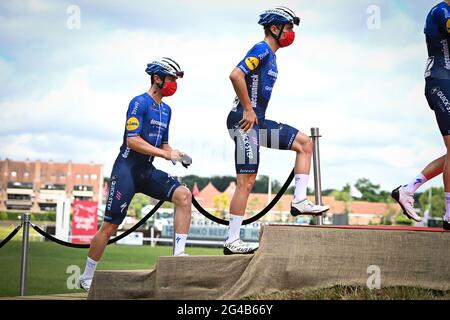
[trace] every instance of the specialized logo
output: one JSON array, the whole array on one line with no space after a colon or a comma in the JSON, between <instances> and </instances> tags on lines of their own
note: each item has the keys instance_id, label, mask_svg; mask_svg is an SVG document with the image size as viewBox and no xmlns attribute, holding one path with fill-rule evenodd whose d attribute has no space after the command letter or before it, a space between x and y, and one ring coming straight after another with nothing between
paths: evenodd
<instances>
[{"instance_id":1,"label":"specialized logo","mask_svg":"<svg viewBox=\"0 0 450 320\"><path fill-rule=\"evenodd\" d=\"M123 213L123 209L124 211L127 206L127 203L126 202L124 203L120 206L121 210L121 213Z\"/></svg>"},{"instance_id":2,"label":"specialized logo","mask_svg":"<svg viewBox=\"0 0 450 320\"><path fill-rule=\"evenodd\" d=\"M245 59L245 62L249 70L253 71L254 70L258 67L259 63L259 59L256 57L249 57Z\"/></svg>"},{"instance_id":3,"label":"specialized logo","mask_svg":"<svg viewBox=\"0 0 450 320\"><path fill-rule=\"evenodd\" d=\"M237 108L240 102L239 98L236 96L233 102L232 109L232 111L237 111Z\"/></svg>"},{"instance_id":4,"label":"specialized logo","mask_svg":"<svg viewBox=\"0 0 450 320\"><path fill-rule=\"evenodd\" d=\"M432 57L429 57L426 64L425 73L425 78L429 77L430 75L431 77L431 71L434 65L434 60L435 60L434 56L430 56Z\"/></svg>"},{"instance_id":5,"label":"specialized logo","mask_svg":"<svg viewBox=\"0 0 450 320\"><path fill-rule=\"evenodd\" d=\"M140 127L138 126L140 125L139 120L135 117L130 117L127 121L126 128L129 131L133 131Z\"/></svg>"},{"instance_id":6,"label":"specialized logo","mask_svg":"<svg viewBox=\"0 0 450 320\"><path fill-rule=\"evenodd\" d=\"M416 179L416 182L415 180L414 185L418 184L422 182L422 179Z\"/></svg>"},{"instance_id":7,"label":"specialized logo","mask_svg":"<svg viewBox=\"0 0 450 320\"><path fill-rule=\"evenodd\" d=\"M168 173L168 178L166 182L167 183L171 183L169 182L173 181L177 179L173 176L169 174Z\"/></svg>"},{"instance_id":8,"label":"specialized logo","mask_svg":"<svg viewBox=\"0 0 450 320\"><path fill-rule=\"evenodd\" d=\"M432 88L430 92L431 94L435 94L440 91L440 87L435 87L433 88Z\"/></svg>"}]
</instances>

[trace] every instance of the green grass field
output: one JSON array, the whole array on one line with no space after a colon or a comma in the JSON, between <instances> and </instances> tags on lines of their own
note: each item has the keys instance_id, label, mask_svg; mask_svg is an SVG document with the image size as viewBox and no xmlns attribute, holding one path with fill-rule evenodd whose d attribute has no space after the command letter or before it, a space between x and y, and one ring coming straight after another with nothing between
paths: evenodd
<instances>
[{"instance_id":1,"label":"green grass field","mask_svg":"<svg viewBox=\"0 0 450 320\"><path fill-rule=\"evenodd\" d=\"M37 295L84 292L80 290L71 290L67 288L67 279L71 274L66 273L69 265L78 265L83 273L88 249L78 249L61 246L47 241L31 241L29 251L27 286L27 295ZM152 269L158 256L171 256L172 246L137 246L109 245L106 250L101 262L98 266L98 270L123 270ZM21 241L16 241L20 238L18 234L0 250L0 296L19 296L19 286L21 250ZM188 247L186 251L192 255L222 255L222 250L218 248L208 248ZM1 236L0 239L4 239L7 234Z\"/></svg>"},{"instance_id":2,"label":"green grass field","mask_svg":"<svg viewBox=\"0 0 450 320\"><path fill-rule=\"evenodd\" d=\"M1 226L0 229L0 241L6 238L15 228L15 226L5 226L7 227ZM35 237L39 235L34 229L30 227L29 231L30 237L30 241L33 241L38 239L39 238ZM22 239L22 235L23 229L20 229L18 233L15 236L13 240L20 240Z\"/></svg>"}]
</instances>

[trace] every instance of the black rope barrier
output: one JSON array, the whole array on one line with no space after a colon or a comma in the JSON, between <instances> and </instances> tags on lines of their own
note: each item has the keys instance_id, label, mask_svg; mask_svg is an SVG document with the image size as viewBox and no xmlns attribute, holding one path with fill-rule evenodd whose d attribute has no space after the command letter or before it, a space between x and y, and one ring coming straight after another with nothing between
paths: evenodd
<instances>
[{"instance_id":1,"label":"black rope barrier","mask_svg":"<svg viewBox=\"0 0 450 320\"><path fill-rule=\"evenodd\" d=\"M291 173L277 194L272 200L262 211L250 218L243 220L242 224L244 225L252 223L258 220L271 210L288 188L294 177L294 168ZM198 203L194 197L192 197L192 202L196 209L207 218L219 224L228 225L229 221L220 218L213 215L207 211Z\"/></svg>"},{"instance_id":2,"label":"black rope barrier","mask_svg":"<svg viewBox=\"0 0 450 320\"><path fill-rule=\"evenodd\" d=\"M0 242L0 248L1 248L13 238L22 227L22 224L21 224L17 226L5 239Z\"/></svg>"},{"instance_id":3,"label":"black rope barrier","mask_svg":"<svg viewBox=\"0 0 450 320\"><path fill-rule=\"evenodd\" d=\"M128 235L133 232L148 220L159 208L164 202L163 200L160 200L150 212L135 225L131 228L122 234L108 241L108 245L116 242L120 240ZM47 233L37 226L32 223L31 222L31 226L40 234L47 239L56 243L67 247L78 248L89 248L91 244L76 244L69 242L64 241L57 238Z\"/></svg>"},{"instance_id":4,"label":"black rope barrier","mask_svg":"<svg viewBox=\"0 0 450 320\"><path fill-rule=\"evenodd\" d=\"M288 188L294 177L294 169L291 173L277 194L264 209L252 217L247 219L243 220L242 224L244 225L252 223L258 220L271 210ZM91 244L77 244L61 240L49 234L33 223L29 223L39 234L47 239L63 246L75 248L89 248ZM159 208L165 201L160 200L151 211L134 226L122 234L108 241L108 245L117 242L136 230L150 218ZM219 224L228 225L229 221L215 216L207 211L198 203L193 196L192 203L196 209L207 218ZM0 248L2 247L13 238L23 225L18 225L4 240L0 242Z\"/></svg>"}]
</instances>

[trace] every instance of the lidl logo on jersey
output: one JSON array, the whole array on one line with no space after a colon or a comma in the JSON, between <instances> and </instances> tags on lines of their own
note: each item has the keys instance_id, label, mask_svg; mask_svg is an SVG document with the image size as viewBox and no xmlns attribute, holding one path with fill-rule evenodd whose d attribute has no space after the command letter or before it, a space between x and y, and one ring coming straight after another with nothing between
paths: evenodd
<instances>
[{"instance_id":1,"label":"lidl logo on jersey","mask_svg":"<svg viewBox=\"0 0 450 320\"><path fill-rule=\"evenodd\" d=\"M256 57L249 57L245 59L245 62L249 70L253 71L254 70L258 67L259 63L259 59Z\"/></svg>"},{"instance_id":2,"label":"lidl logo on jersey","mask_svg":"<svg viewBox=\"0 0 450 320\"><path fill-rule=\"evenodd\" d=\"M130 117L127 121L126 128L128 131L132 131L137 129L138 128L140 124L138 119L135 117Z\"/></svg>"}]
</instances>

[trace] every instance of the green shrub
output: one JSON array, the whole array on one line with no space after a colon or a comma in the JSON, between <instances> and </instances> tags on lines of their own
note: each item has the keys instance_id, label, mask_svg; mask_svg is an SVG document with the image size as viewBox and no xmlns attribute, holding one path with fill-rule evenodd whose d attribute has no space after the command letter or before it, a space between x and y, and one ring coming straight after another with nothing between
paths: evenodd
<instances>
[{"instance_id":1,"label":"green shrub","mask_svg":"<svg viewBox=\"0 0 450 320\"><path fill-rule=\"evenodd\" d=\"M390 217L384 217L382 223L384 225L392 225L392 222Z\"/></svg>"},{"instance_id":2,"label":"green shrub","mask_svg":"<svg viewBox=\"0 0 450 320\"><path fill-rule=\"evenodd\" d=\"M412 225L412 220L411 220L402 214L399 214L395 220L395 224L398 225Z\"/></svg>"},{"instance_id":3,"label":"green shrub","mask_svg":"<svg viewBox=\"0 0 450 320\"><path fill-rule=\"evenodd\" d=\"M20 220L19 217L20 215L21 217L23 213L19 212L7 212L7 220Z\"/></svg>"},{"instance_id":4,"label":"green shrub","mask_svg":"<svg viewBox=\"0 0 450 320\"><path fill-rule=\"evenodd\" d=\"M32 221L56 221L56 212L50 211L51 212L33 213L32 212L31 217L30 217ZM21 220L24 213L27 213L25 212L19 212L9 211L7 212L0 212L0 220L10 220L14 221L17 220Z\"/></svg>"},{"instance_id":5,"label":"green shrub","mask_svg":"<svg viewBox=\"0 0 450 320\"><path fill-rule=\"evenodd\" d=\"M44 212L42 213L38 213L34 214L34 220L37 221L56 221L56 212Z\"/></svg>"}]
</instances>

